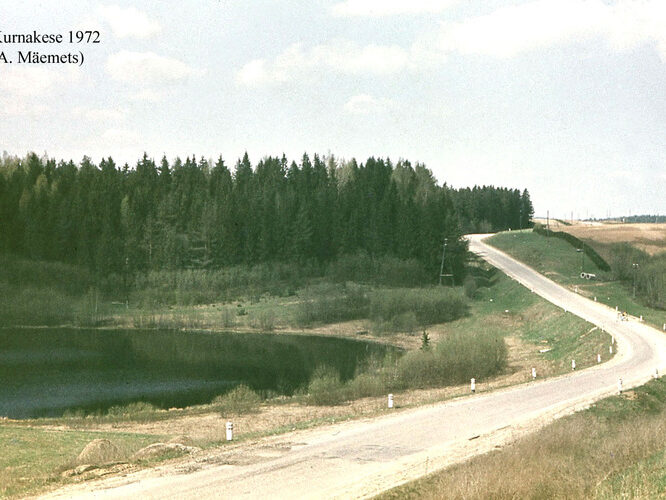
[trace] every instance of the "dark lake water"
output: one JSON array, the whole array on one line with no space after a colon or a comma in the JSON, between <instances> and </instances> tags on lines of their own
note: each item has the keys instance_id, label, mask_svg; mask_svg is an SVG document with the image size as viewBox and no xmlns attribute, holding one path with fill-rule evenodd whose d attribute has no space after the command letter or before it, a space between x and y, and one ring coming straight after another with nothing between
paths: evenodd
<instances>
[{"instance_id":1,"label":"dark lake water","mask_svg":"<svg viewBox=\"0 0 666 500\"><path fill-rule=\"evenodd\" d=\"M259 391L271 391L288 395L307 384L316 366L325 364L336 368L344 380L352 377L358 365L372 355L384 356L388 348L378 344L347 339L304 336L257 334L213 334L173 331L135 331L58 329L0 329L0 416L19 418L62 415L66 409L105 410L112 406L137 401L146 401L163 408L178 407L208 402L242 382Z\"/></svg>"}]
</instances>

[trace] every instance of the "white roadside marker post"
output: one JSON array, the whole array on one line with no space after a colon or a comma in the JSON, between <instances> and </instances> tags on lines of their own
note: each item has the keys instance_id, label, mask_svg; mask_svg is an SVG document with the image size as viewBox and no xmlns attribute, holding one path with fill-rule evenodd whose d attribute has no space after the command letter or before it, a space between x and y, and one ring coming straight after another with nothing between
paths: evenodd
<instances>
[{"instance_id":1,"label":"white roadside marker post","mask_svg":"<svg viewBox=\"0 0 666 500\"><path fill-rule=\"evenodd\" d=\"M622 382L622 378L619 378L618 381L618 393L621 394L622 394L623 388Z\"/></svg>"},{"instance_id":2,"label":"white roadside marker post","mask_svg":"<svg viewBox=\"0 0 666 500\"><path fill-rule=\"evenodd\" d=\"M470 384L471 392L474 393L475 393L475 389L476 383L475 378L471 378Z\"/></svg>"},{"instance_id":3,"label":"white roadside marker post","mask_svg":"<svg viewBox=\"0 0 666 500\"><path fill-rule=\"evenodd\" d=\"M613 347L611 344L609 347L609 353L612 354L613 354Z\"/></svg>"},{"instance_id":4,"label":"white roadside marker post","mask_svg":"<svg viewBox=\"0 0 666 500\"><path fill-rule=\"evenodd\" d=\"M599 354L597 354L597 363L601 363L601 355Z\"/></svg>"},{"instance_id":5,"label":"white roadside marker post","mask_svg":"<svg viewBox=\"0 0 666 500\"><path fill-rule=\"evenodd\" d=\"M653 374L654 379L658 379L659 377L659 372L658 368L655 368L654 375Z\"/></svg>"},{"instance_id":6,"label":"white roadside marker post","mask_svg":"<svg viewBox=\"0 0 666 500\"><path fill-rule=\"evenodd\" d=\"M231 421L227 421L229 422L226 422L226 440L228 441L232 441L233 437L233 424Z\"/></svg>"},{"instance_id":7,"label":"white roadside marker post","mask_svg":"<svg viewBox=\"0 0 666 500\"><path fill-rule=\"evenodd\" d=\"M575 360L572 359L571 366L572 371L575 370L576 366L576 364Z\"/></svg>"},{"instance_id":8,"label":"white roadside marker post","mask_svg":"<svg viewBox=\"0 0 666 500\"><path fill-rule=\"evenodd\" d=\"M394 407L393 394L388 394L388 408L391 409Z\"/></svg>"},{"instance_id":9,"label":"white roadside marker post","mask_svg":"<svg viewBox=\"0 0 666 500\"><path fill-rule=\"evenodd\" d=\"M532 374L532 378L535 379L536 379L536 368L533 367L531 370Z\"/></svg>"}]
</instances>

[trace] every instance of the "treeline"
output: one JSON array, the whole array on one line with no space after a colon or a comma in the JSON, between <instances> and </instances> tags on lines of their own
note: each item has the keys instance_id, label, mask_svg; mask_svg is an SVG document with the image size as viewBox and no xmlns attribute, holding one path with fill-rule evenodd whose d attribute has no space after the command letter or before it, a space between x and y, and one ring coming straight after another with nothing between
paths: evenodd
<instances>
[{"instance_id":1,"label":"treeline","mask_svg":"<svg viewBox=\"0 0 666 500\"><path fill-rule=\"evenodd\" d=\"M666 251L652 256L628 243L616 243L611 248L611 265L614 278L624 282L629 287L635 287L636 293L650 307L666 310Z\"/></svg>"},{"instance_id":2,"label":"treeline","mask_svg":"<svg viewBox=\"0 0 666 500\"><path fill-rule=\"evenodd\" d=\"M666 215L649 215L645 214L643 215L638 215L618 217L607 219L591 219L594 221L611 221L625 223L666 223Z\"/></svg>"},{"instance_id":3,"label":"treeline","mask_svg":"<svg viewBox=\"0 0 666 500\"><path fill-rule=\"evenodd\" d=\"M462 229L464 233L485 233L496 232L509 229L524 229L532 227L532 219L534 212L529 193L526 189L521 193L517 189L499 188L492 186L475 186L471 188L465 188L457 190L454 196L456 208Z\"/></svg>"},{"instance_id":4,"label":"treeline","mask_svg":"<svg viewBox=\"0 0 666 500\"><path fill-rule=\"evenodd\" d=\"M490 187L457 190L438 185L431 171L421 164L370 158L363 164L304 154L299 164L284 157L265 157L253 167L246 153L230 170L221 157L216 161L193 157L156 162L144 154L134 168L117 166L110 156L97 165L87 156L78 164L30 154L23 159L4 154L0 162L0 252L19 256L84 266L97 276L124 276L159 270L206 269L277 262L325 264L342 255L365 254L373 258L385 256L418 261L430 269L439 269L443 239L448 238L446 269L461 277L466 253L463 232L527 227L533 211L528 192Z\"/></svg>"}]
</instances>

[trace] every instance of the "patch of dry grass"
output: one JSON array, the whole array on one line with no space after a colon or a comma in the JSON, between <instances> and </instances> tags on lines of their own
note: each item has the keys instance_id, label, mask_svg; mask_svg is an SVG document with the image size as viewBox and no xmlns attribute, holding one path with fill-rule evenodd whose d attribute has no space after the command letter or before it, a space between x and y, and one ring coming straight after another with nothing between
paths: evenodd
<instances>
[{"instance_id":1,"label":"patch of dry grass","mask_svg":"<svg viewBox=\"0 0 666 500\"><path fill-rule=\"evenodd\" d=\"M521 439L503 449L495 451L394 489L380 496L382 500L400 498L438 499L443 498L485 499L546 498L617 498L619 493L624 498L643 498L642 493L649 492L648 497L662 497L666 491L663 470L659 471L658 464L664 464L663 454L666 447L666 383L660 380L625 396L610 398L597 407L559 420L537 433Z\"/></svg>"},{"instance_id":2,"label":"patch of dry grass","mask_svg":"<svg viewBox=\"0 0 666 500\"><path fill-rule=\"evenodd\" d=\"M581 224L559 227L558 230L567 232L589 243L598 251L603 252L606 246L616 243L628 243L652 255L666 251L666 224L653 224L637 223L635 224L615 224L585 225Z\"/></svg>"}]
</instances>

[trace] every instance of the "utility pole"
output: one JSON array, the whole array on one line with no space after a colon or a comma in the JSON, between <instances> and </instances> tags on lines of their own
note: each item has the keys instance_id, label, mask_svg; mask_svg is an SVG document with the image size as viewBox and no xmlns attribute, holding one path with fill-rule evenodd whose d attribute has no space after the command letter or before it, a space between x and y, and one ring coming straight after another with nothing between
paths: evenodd
<instances>
[{"instance_id":1,"label":"utility pole","mask_svg":"<svg viewBox=\"0 0 666 500\"><path fill-rule=\"evenodd\" d=\"M445 255L447 244L448 239L446 237L444 240L442 258L440 269L440 271L439 284L442 285L442 278L445 277L450 277L451 279L451 284L453 285L454 283L453 278L453 274L448 273L444 273Z\"/></svg>"},{"instance_id":2,"label":"utility pole","mask_svg":"<svg viewBox=\"0 0 666 500\"><path fill-rule=\"evenodd\" d=\"M443 248L442 259L440 268L439 285L442 285L442 281L444 266L445 258L445 254L447 243L447 238L444 239Z\"/></svg>"}]
</instances>

